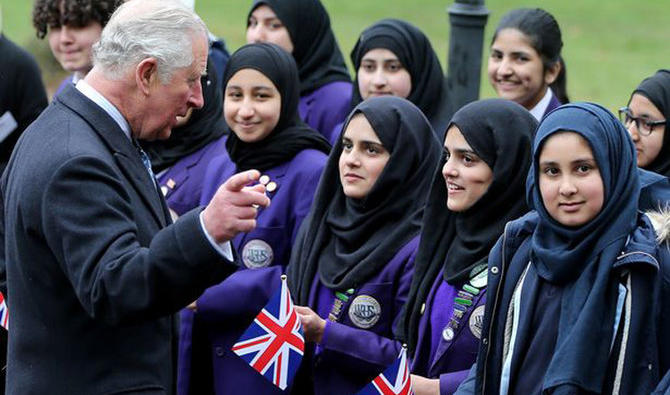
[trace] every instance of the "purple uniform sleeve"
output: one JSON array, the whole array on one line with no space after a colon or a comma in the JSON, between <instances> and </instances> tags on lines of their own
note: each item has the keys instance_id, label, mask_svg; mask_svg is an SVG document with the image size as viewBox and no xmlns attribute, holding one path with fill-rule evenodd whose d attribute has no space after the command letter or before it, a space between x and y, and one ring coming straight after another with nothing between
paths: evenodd
<instances>
[{"instance_id":1,"label":"purple uniform sleeve","mask_svg":"<svg viewBox=\"0 0 670 395\"><path fill-rule=\"evenodd\" d=\"M456 390L455 395L473 395L475 392L476 368L477 363L475 362L472 366L467 375L465 379ZM441 394L444 394L442 384L442 378L440 384L440 388Z\"/></svg>"},{"instance_id":2,"label":"purple uniform sleeve","mask_svg":"<svg viewBox=\"0 0 670 395\"><path fill-rule=\"evenodd\" d=\"M352 327L327 320L323 338L320 345L325 348L339 352L376 365L387 365L394 361L400 351L401 343L371 331ZM414 251L402 267L403 272L400 278L397 293L395 297L395 310L394 325L397 324L401 310L407 299L412 277L416 251Z\"/></svg>"},{"instance_id":3,"label":"purple uniform sleeve","mask_svg":"<svg viewBox=\"0 0 670 395\"><path fill-rule=\"evenodd\" d=\"M291 247L294 244L300 227L304 219L308 214L311 207L316 190L327 159L325 155L319 160L312 160L308 163L301 163L305 168L301 169L300 182L297 186L298 188L295 201L293 208L295 219L290 230L291 234Z\"/></svg>"},{"instance_id":4,"label":"purple uniform sleeve","mask_svg":"<svg viewBox=\"0 0 670 395\"><path fill-rule=\"evenodd\" d=\"M440 395L451 395L455 393L459 386L468 376L469 370L463 370L459 371L441 374L439 378L440 382Z\"/></svg>"},{"instance_id":5,"label":"purple uniform sleeve","mask_svg":"<svg viewBox=\"0 0 670 395\"><path fill-rule=\"evenodd\" d=\"M272 266L267 268L237 271L224 281L206 290L197 301L197 313L201 320L209 322L219 322L234 319L241 315L254 315L259 312L279 285L282 272L282 266Z\"/></svg>"}]
</instances>

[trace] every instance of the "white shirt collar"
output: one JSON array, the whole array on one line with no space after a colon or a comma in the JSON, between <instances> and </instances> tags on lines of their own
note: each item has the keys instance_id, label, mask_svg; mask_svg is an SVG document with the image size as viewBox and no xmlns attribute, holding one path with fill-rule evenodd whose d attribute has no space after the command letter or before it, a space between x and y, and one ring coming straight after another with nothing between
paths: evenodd
<instances>
[{"instance_id":1,"label":"white shirt collar","mask_svg":"<svg viewBox=\"0 0 670 395\"><path fill-rule=\"evenodd\" d=\"M82 80L85 76L86 75L79 72L74 72L72 75L72 82L75 86L80 80Z\"/></svg>"},{"instance_id":2,"label":"white shirt collar","mask_svg":"<svg viewBox=\"0 0 670 395\"><path fill-rule=\"evenodd\" d=\"M76 89L99 106L109 115L115 120L128 139L131 139L131 134L130 125L117 108L101 94L86 82L85 80L81 79L76 84Z\"/></svg>"},{"instance_id":3,"label":"white shirt collar","mask_svg":"<svg viewBox=\"0 0 670 395\"><path fill-rule=\"evenodd\" d=\"M547 88L546 92L544 96L530 111L531 115L533 115L540 122L549 104L553 95L551 88Z\"/></svg>"}]
</instances>

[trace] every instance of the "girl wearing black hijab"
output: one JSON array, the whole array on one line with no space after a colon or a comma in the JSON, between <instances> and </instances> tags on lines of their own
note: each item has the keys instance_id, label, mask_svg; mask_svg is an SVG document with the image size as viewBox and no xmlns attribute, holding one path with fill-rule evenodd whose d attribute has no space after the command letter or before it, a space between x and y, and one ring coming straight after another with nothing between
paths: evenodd
<instances>
[{"instance_id":1,"label":"girl wearing black hijab","mask_svg":"<svg viewBox=\"0 0 670 395\"><path fill-rule=\"evenodd\" d=\"M402 322L396 333L407 343L412 358L413 388L416 395L439 393L452 394L464 378L475 359L481 334L481 320L483 316L487 281L486 259L491 248L503 230L505 223L524 214L527 210L524 195L526 175L531 163L531 139L538 122L524 108L513 102L500 99L489 99L470 103L456 112L449 125L444 143L445 154L442 167L435 173L423 220L422 237L417 256L414 275Z\"/></svg>"},{"instance_id":2,"label":"girl wearing black hijab","mask_svg":"<svg viewBox=\"0 0 670 395\"><path fill-rule=\"evenodd\" d=\"M392 331L407 295L420 228L420 222L430 177L438 163L440 148L428 121L418 108L404 98L384 97L367 100L358 105L349 116L341 137L333 149L325 169L312 207L295 243L287 273L289 285L300 316L308 347L312 347L312 358L304 358L293 393L346 394L358 391L396 359L401 345L392 339Z\"/></svg>"},{"instance_id":3,"label":"girl wearing black hijab","mask_svg":"<svg viewBox=\"0 0 670 395\"><path fill-rule=\"evenodd\" d=\"M258 169L262 174L260 182L264 184L272 205L258 212L254 231L237 235L231 242L238 258L245 266L220 284L209 289L181 316L179 388L180 393L194 393L239 394L241 389L254 394L273 394L282 392L252 369L230 349L268 300L278 282L267 281L273 274L279 275L288 263L291 249L301 223L307 214L330 148L329 144L320 134L303 123L298 117L298 75L295 62L290 54L274 44L246 44L231 56L224 74L224 117L231 130L224 143L225 152L210 162L206 175L201 203L207 203L219 187L233 174L246 169ZM203 367L208 361L214 377L204 378L197 376L208 370ZM202 384L208 384L210 388L202 388ZM267 268L273 270L249 270Z\"/></svg>"},{"instance_id":4,"label":"girl wearing black hijab","mask_svg":"<svg viewBox=\"0 0 670 395\"><path fill-rule=\"evenodd\" d=\"M429 120L439 139L443 136L449 119L453 113L443 72L438 59L427 37L415 26L405 21L394 19L384 19L374 24L363 31L351 53L351 60L356 71L356 78L353 85L352 100L352 108L369 97L391 95L406 98L420 108ZM330 142L334 142L341 129L341 125L331 132Z\"/></svg>"},{"instance_id":5,"label":"girl wearing black hijab","mask_svg":"<svg viewBox=\"0 0 670 395\"><path fill-rule=\"evenodd\" d=\"M299 112L302 119L313 128L327 136L336 125L343 122L350 109L349 104L351 97L351 80L342 55L331 28L329 15L319 0L254 0L247 19L247 43L258 42L271 42L280 46L293 55L298 66L300 82L300 95Z\"/></svg>"},{"instance_id":6,"label":"girl wearing black hijab","mask_svg":"<svg viewBox=\"0 0 670 395\"><path fill-rule=\"evenodd\" d=\"M637 165L641 168L666 176L670 176L670 137L665 133L668 128L668 119L670 119L670 70L662 69L652 76L645 79L632 93L627 106L619 110L620 119L625 125L635 144L637 153Z\"/></svg>"},{"instance_id":7,"label":"girl wearing black hijab","mask_svg":"<svg viewBox=\"0 0 670 395\"><path fill-rule=\"evenodd\" d=\"M204 104L203 108L190 110L186 117L181 118L167 140L142 141L141 145L148 155L162 192L165 197L173 219L200 205L205 172L210 161L224 151L223 137L226 133L226 126L223 118L222 99L222 92L217 87L217 74L212 72L201 79ZM208 70L213 70L213 64L208 60Z\"/></svg>"}]
</instances>

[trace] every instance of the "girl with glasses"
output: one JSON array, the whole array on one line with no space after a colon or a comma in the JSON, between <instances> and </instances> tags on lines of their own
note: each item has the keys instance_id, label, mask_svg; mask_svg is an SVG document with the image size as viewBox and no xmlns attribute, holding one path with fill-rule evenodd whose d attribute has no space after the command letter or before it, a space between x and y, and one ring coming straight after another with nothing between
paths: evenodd
<instances>
[{"instance_id":1,"label":"girl with glasses","mask_svg":"<svg viewBox=\"0 0 670 395\"><path fill-rule=\"evenodd\" d=\"M645 79L633 92L626 107L619 110L620 119L626 127L635 145L637 157L637 166L670 177L670 138L666 137L667 120L670 114L670 70L662 69L652 76Z\"/></svg>"}]
</instances>

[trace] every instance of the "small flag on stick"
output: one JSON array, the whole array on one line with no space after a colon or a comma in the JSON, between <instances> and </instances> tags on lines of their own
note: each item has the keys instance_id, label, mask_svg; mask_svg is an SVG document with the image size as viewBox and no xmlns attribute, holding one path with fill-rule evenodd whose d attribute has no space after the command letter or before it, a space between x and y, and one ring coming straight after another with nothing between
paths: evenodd
<instances>
[{"instance_id":1,"label":"small flag on stick","mask_svg":"<svg viewBox=\"0 0 670 395\"><path fill-rule=\"evenodd\" d=\"M411 378L407 358L406 346L403 346L398 357L383 373L379 375L360 391L355 395L413 395L411 387Z\"/></svg>"},{"instance_id":2,"label":"small flag on stick","mask_svg":"<svg viewBox=\"0 0 670 395\"><path fill-rule=\"evenodd\" d=\"M243 359L253 368L276 386L283 390L289 386L301 362L304 351L304 336L299 318L292 302L285 275L282 275L281 287L271 298L237 342L232 346L232 351Z\"/></svg>"}]
</instances>

